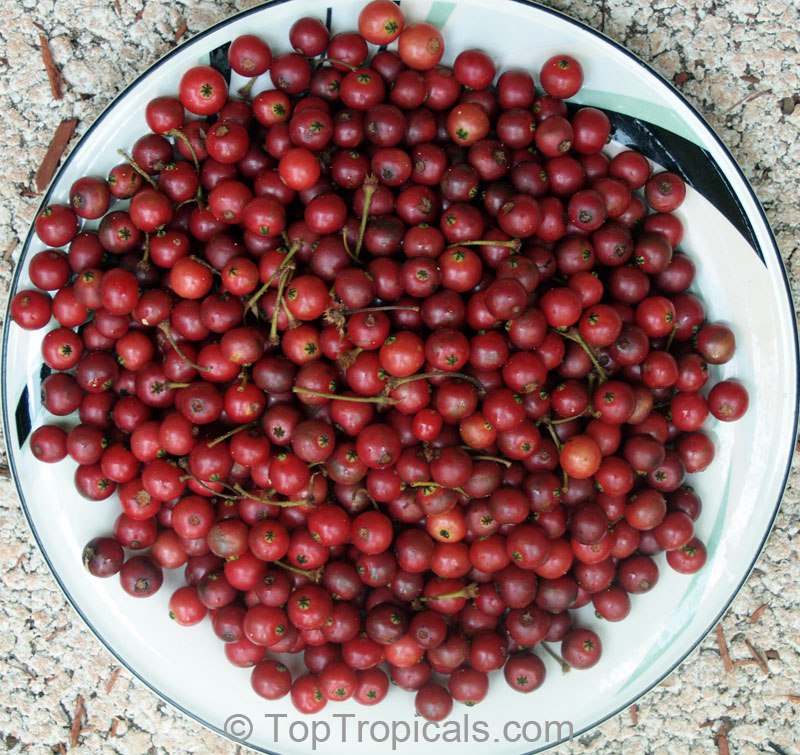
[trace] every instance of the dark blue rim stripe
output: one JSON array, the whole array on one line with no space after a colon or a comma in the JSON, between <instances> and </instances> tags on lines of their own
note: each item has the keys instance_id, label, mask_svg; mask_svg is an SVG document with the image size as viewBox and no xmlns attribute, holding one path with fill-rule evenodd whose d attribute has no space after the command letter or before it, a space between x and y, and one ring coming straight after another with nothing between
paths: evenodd
<instances>
[{"instance_id":1,"label":"dark blue rim stripe","mask_svg":"<svg viewBox=\"0 0 800 755\"><path fill-rule=\"evenodd\" d=\"M793 312L792 296L786 271L773 233L759 200L731 153L716 133L692 104L670 83L637 56L606 35L554 9L548 8L530 0L512 0L537 11L546 13L592 35L623 54L674 93L700 122L722 150L749 193L769 236L774 257L781 273L790 310ZM209 729L229 739L226 733L165 695L122 659L90 622L73 598L54 569L32 521L17 475L14 452L9 452L9 462L26 519L44 559L54 578L79 616L113 657L155 694L178 710ZM228 23L258 13L266 6L282 4L293 0L268 0L260 6L244 10L210 27L182 45L170 51L122 90L115 100L107 106L85 133L55 175L40 204L40 209L47 204L54 187L81 147L114 106L145 76L165 64L180 50L199 42ZM765 545L774 524L781 502L782 495L773 503L773 512L757 553L727 603L698 639L681 657L676 663L646 689L601 719L573 734L576 738L620 713L666 678L700 645L726 612L748 578ZM798 333L795 318L790 314L792 326L795 370L795 398L800 392L800 355L798 351ZM6 359L2 360L2 394L4 430L11 426L8 414L9 398L6 394ZM789 475L794 444L787 456L781 491L785 490ZM33 235L31 227L20 254L20 263L26 257ZM17 264L10 291L16 290L23 265ZM794 435L797 436L799 407L796 400L793 421ZM249 748L271 755L279 755L273 751L248 743ZM3 331L2 354L7 352L8 327ZM555 746L561 742L535 749L524 755L532 755ZM11 323L7 305L6 322Z\"/></svg>"},{"instance_id":2,"label":"dark blue rim stripe","mask_svg":"<svg viewBox=\"0 0 800 755\"><path fill-rule=\"evenodd\" d=\"M755 231L727 177L705 149L685 138L653 123L621 113L605 110L611 121L613 139L623 145L634 148L669 170L678 174L691 186L714 205L748 242L761 261L766 265Z\"/></svg>"},{"instance_id":3,"label":"dark blue rim stripe","mask_svg":"<svg viewBox=\"0 0 800 755\"><path fill-rule=\"evenodd\" d=\"M33 428L32 426L33 416L37 409L37 397L31 396L29 385L26 385L22 392L14 413L17 432L18 446L21 449L25 441ZM38 376L37 388L41 391L41 384L52 372L51 368L47 365L43 363L39 371Z\"/></svg>"},{"instance_id":4,"label":"dark blue rim stripe","mask_svg":"<svg viewBox=\"0 0 800 755\"><path fill-rule=\"evenodd\" d=\"M209 54L210 65L221 73L227 84L230 84L232 70L229 60L228 52L232 42L228 42L212 50Z\"/></svg>"}]
</instances>

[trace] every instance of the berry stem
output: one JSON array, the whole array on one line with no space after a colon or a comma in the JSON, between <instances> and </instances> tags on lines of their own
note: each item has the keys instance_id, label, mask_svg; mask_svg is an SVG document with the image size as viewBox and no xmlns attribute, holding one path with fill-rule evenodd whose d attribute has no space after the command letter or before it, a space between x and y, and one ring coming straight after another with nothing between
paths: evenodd
<instances>
[{"instance_id":1,"label":"berry stem","mask_svg":"<svg viewBox=\"0 0 800 755\"><path fill-rule=\"evenodd\" d=\"M129 165L154 189L158 189L158 185L146 171L140 167L136 161L128 154L120 148L117 153L122 156Z\"/></svg>"},{"instance_id":2,"label":"berry stem","mask_svg":"<svg viewBox=\"0 0 800 755\"><path fill-rule=\"evenodd\" d=\"M237 484L233 488L239 495L239 500L246 499L251 499L279 507L309 506L314 502L308 499L286 501L273 499L269 497L271 493L276 493L274 490L268 491L266 496L260 496L250 491L245 490L241 485Z\"/></svg>"},{"instance_id":3,"label":"berry stem","mask_svg":"<svg viewBox=\"0 0 800 755\"><path fill-rule=\"evenodd\" d=\"M213 494L213 496L227 500L239 501L239 496L232 496L215 490L208 485L193 474L188 473L180 478L181 481L185 481L191 479L195 480L199 485Z\"/></svg>"},{"instance_id":4,"label":"berry stem","mask_svg":"<svg viewBox=\"0 0 800 755\"><path fill-rule=\"evenodd\" d=\"M480 454L474 454L475 449L468 446L463 446L461 447L474 455L470 457L474 460L479 460L495 462L499 463L507 468L512 467L512 462L508 460L496 456Z\"/></svg>"},{"instance_id":5,"label":"berry stem","mask_svg":"<svg viewBox=\"0 0 800 755\"><path fill-rule=\"evenodd\" d=\"M191 156L197 173L200 174L200 164L196 152L189 139L184 132L179 129L173 129L166 132L165 136L171 136L182 141L187 148Z\"/></svg>"},{"instance_id":6,"label":"berry stem","mask_svg":"<svg viewBox=\"0 0 800 755\"><path fill-rule=\"evenodd\" d=\"M342 238L343 244L345 251L348 256L354 263L358 263L358 260L353 253L350 248L347 236L347 227L345 226L342 230Z\"/></svg>"},{"instance_id":7,"label":"berry stem","mask_svg":"<svg viewBox=\"0 0 800 755\"><path fill-rule=\"evenodd\" d=\"M341 65L346 67L351 71L356 71L358 67L346 61L340 59L330 58L323 58L317 61L320 67L324 63L333 63Z\"/></svg>"},{"instance_id":8,"label":"berry stem","mask_svg":"<svg viewBox=\"0 0 800 755\"><path fill-rule=\"evenodd\" d=\"M211 441L207 443L207 447L210 448L240 432L251 428L257 425L256 421L250 423L238 426L227 432L215 438Z\"/></svg>"},{"instance_id":9,"label":"berry stem","mask_svg":"<svg viewBox=\"0 0 800 755\"><path fill-rule=\"evenodd\" d=\"M187 364L197 370L203 372L212 370L210 366L204 367L191 361L183 352L180 348L171 331L169 324L165 320L157 326L162 332L171 346L182 360Z\"/></svg>"},{"instance_id":10,"label":"berry stem","mask_svg":"<svg viewBox=\"0 0 800 755\"><path fill-rule=\"evenodd\" d=\"M521 246L521 241L517 238L509 240L501 240L479 239L456 242L450 244L445 248L450 249L461 246L493 246L509 248L516 252L520 250Z\"/></svg>"},{"instance_id":11,"label":"berry stem","mask_svg":"<svg viewBox=\"0 0 800 755\"><path fill-rule=\"evenodd\" d=\"M144 237L144 252L141 260L137 263L137 267L142 270L147 270L149 267L150 243L150 234L145 232Z\"/></svg>"},{"instance_id":12,"label":"berry stem","mask_svg":"<svg viewBox=\"0 0 800 755\"><path fill-rule=\"evenodd\" d=\"M218 270L206 261L199 257L195 255L190 255L190 258L204 266L215 275L221 275L220 271Z\"/></svg>"},{"instance_id":13,"label":"berry stem","mask_svg":"<svg viewBox=\"0 0 800 755\"><path fill-rule=\"evenodd\" d=\"M467 493L460 487L451 488L433 481L416 481L409 484L413 488L434 488L438 489L443 488L451 490L467 497Z\"/></svg>"},{"instance_id":14,"label":"berry stem","mask_svg":"<svg viewBox=\"0 0 800 755\"><path fill-rule=\"evenodd\" d=\"M363 184L364 194L364 200L358 239L354 255L355 260L358 261L360 256L364 236L369 216L369 210L372 198L378 187L378 181L374 174L369 174L365 179Z\"/></svg>"},{"instance_id":15,"label":"berry stem","mask_svg":"<svg viewBox=\"0 0 800 755\"><path fill-rule=\"evenodd\" d=\"M561 441L556 433L552 422L547 418L543 418L536 423L544 425L547 429L558 451L560 452L563 446Z\"/></svg>"},{"instance_id":16,"label":"berry stem","mask_svg":"<svg viewBox=\"0 0 800 755\"><path fill-rule=\"evenodd\" d=\"M285 314L286 314L288 321L287 329L294 329L297 325L297 320L291 312L288 307L285 297L281 301L281 305Z\"/></svg>"},{"instance_id":17,"label":"berry stem","mask_svg":"<svg viewBox=\"0 0 800 755\"><path fill-rule=\"evenodd\" d=\"M248 82L237 90L237 93L244 99L248 98L254 84L258 77L251 77Z\"/></svg>"},{"instance_id":18,"label":"berry stem","mask_svg":"<svg viewBox=\"0 0 800 755\"><path fill-rule=\"evenodd\" d=\"M278 333L278 326L282 299L285 287L294 270L294 267L286 267L282 272L279 279L275 307L272 318L269 337L270 344L276 344L279 342Z\"/></svg>"},{"instance_id":19,"label":"berry stem","mask_svg":"<svg viewBox=\"0 0 800 755\"><path fill-rule=\"evenodd\" d=\"M586 342L576 329L572 328L565 331L557 329L555 331L567 339L579 344L589 357L598 376L600 385L608 380L608 374L605 369L601 366L594 351Z\"/></svg>"},{"instance_id":20,"label":"berry stem","mask_svg":"<svg viewBox=\"0 0 800 755\"><path fill-rule=\"evenodd\" d=\"M287 267L289 263L300 248L300 243L289 246L288 251L268 280L246 301L245 308L255 312L255 305L258 301L268 290L278 275Z\"/></svg>"},{"instance_id":21,"label":"berry stem","mask_svg":"<svg viewBox=\"0 0 800 755\"><path fill-rule=\"evenodd\" d=\"M583 412L571 417L566 417L555 419L548 419L548 422L552 425L559 425L568 423L576 419L578 419L586 415L586 410L581 411Z\"/></svg>"},{"instance_id":22,"label":"berry stem","mask_svg":"<svg viewBox=\"0 0 800 755\"><path fill-rule=\"evenodd\" d=\"M260 299L268 290L272 282L273 278L271 277L268 281L261 286L245 303L245 309L249 310L255 314L256 312L255 306Z\"/></svg>"},{"instance_id":23,"label":"berry stem","mask_svg":"<svg viewBox=\"0 0 800 755\"><path fill-rule=\"evenodd\" d=\"M306 577L316 584L321 581L323 573L323 568L321 567L311 570L305 570L279 560L274 562L275 565L287 571L301 575Z\"/></svg>"},{"instance_id":24,"label":"berry stem","mask_svg":"<svg viewBox=\"0 0 800 755\"><path fill-rule=\"evenodd\" d=\"M478 593L478 584L473 582L459 590L444 594L417 598L421 602L429 602L435 600L458 598L462 597L468 599L473 599L477 597Z\"/></svg>"},{"instance_id":25,"label":"berry stem","mask_svg":"<svg viewBox=\"0 0 800 755\"><path fill-rule=\"evenodd\" d=\"M387 396L381 396L365 397L340 395L313 390L295 386L292 389L293 393L312 396L334 400L348 401L359 403L372 403L381 406L388 404L393 405L398 401Z\"/></svg>"},{"instance_id":26,"label":"berry stem","mask_svg":"<svg viewBox=\"0 0 800 755\"><path fill-rule=\"evenodd\" d=\"M673 342L678 327L676 323L670 333L664 350L668 352Z\"/></svg>"},{"instance_id":27,"label":"berry stem","mask_svg":"<svg viewBox=\"0 0 800 755\"><path fill-rule=\"evenodd\" d=\"M587 390L589 394L590 398L590 404L592 404L596 388L599 387L596 385L597 379L597 375L594 371L590 371L587 376ZM596 417L600 415L593 414Z\"/></svg>"},{"instance_id":28,"label":"berry stem","mask_svg":"<svg viewBox=\"0 0 800 755\"><path fill-rule=\"evenodd\" d=\"M558 663L561 668L563 674L569 673L571 671L571 667L557 654L551 649L547 643L541 642L541 647Z\"/></svg>"},{"instance_id":29,"label":"berry stem","mask_svg":"<svg viewBox=\"0 0 800 755\"><path fill-rule=\"evenodd\" d=\"M342 314L346 316L363 313L367 313L391 311L408 311L419 312L421 309L417 306L388 305L384 306L367 307L358 309L342 310Z\"/></svg>"},{"instance_id":30,"label":"berry stem","mask_svg":"<svg viewBox=\"0 0 800 755\"><path fill-rule=\"evenodd\" d=\"M390 378L387 382L387 390L392 391L404 384L418 380L445 377L464 380L473 384L478 390L479 396L483 396L487 393L482 383L474 377L462 373L441 371L421 373L401 378Z\"/></svg>"},{"instance_id":31,"label":"berry stem","mask_svg":"<svg viewBox=\"0 0 800 755\"><path fill-rule=\"evenodd\" d=\"M307 506L311 505L308 500L293 500L287 501L271 499L262 499L266 502L274 506L288 508L300 506Z\"/></svg>"}]
</instances>

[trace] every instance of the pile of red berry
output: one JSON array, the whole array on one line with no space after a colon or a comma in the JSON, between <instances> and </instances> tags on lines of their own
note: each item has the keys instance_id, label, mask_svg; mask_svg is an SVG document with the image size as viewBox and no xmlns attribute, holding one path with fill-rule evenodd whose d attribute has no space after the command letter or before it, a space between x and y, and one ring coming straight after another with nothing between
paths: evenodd
<instances>
[{"instance_id":1,"label":"pile of red berry","mask_svg":"<svg viewBox=\"0 0 800 755\"><path fill-rule=\"evenodd\" d=\"M646 158L632 149L606 157L610 119L596 108L566 109L583 82L581 65L565 54L546 61L536 82L526 70L496 71L493 60L479 49L464 50L445 68L443 36L429 23L408 24L391 0L373 0L360 12L359 31L334 34L312 17L299 19L288 34L293 52L276 54L257 36L240 36L229 46L230 67L251 81L235 96L218 70L201 65L184 73L177 97L157 97L146 106L148 132L105 180L87 176L73 183L68 204L48 205L35 220L35 232L48 249L32 256L27 274L35 287L14 297L11 317L26 330L59 324L44 337L43 406L56 417L80 416L68 431L57 420L32 432L30 448L44 462L73 458L78 492L96 501L117 493L122 508L112 536L91 540L82 557L92 575L119 575L124 591L143 598L158 591L165 569L185 568L185 584L170 599L170 617L185 625L210 618L232 664L253 667L252 688L270 700L288 694L303 713L349 697L370 705L385 697L389 679L416 694L418 712L440 721L457 701L475 704L487 694L489 673L503 667L510 686L526 693L542 685L546 667L531 649L560 641L563 661L577 669L595 665L602 649L596 632L573 625L571 610L592 602L598 617L614 622L629 615L631 596L655 587L659 551L677 572L694 573L707 558L693 525L702 504L684 478L709 466L715 449L702 428L708 414L728 422L747 410L747 391L734 380L708 387L708 364L723 364L735 354L731 329L706 321L703 302L690 291L695 265L678 250L684 227L675 214L687 190L679 175L652 171ZM302 652L307 672L293 680L280 654ZM267 73L274 88L251 94ZM369 50L397 41L397 50Z\"/></svg>"}]
</instances>

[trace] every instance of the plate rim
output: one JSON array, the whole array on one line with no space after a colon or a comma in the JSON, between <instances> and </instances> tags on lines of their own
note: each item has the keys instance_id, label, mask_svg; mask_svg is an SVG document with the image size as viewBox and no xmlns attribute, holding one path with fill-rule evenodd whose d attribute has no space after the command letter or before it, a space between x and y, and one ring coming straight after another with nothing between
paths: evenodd
<instances>
[{"instance_id":1,"label":"plate rim","mask_svg":"<svg viewBox=\"0 0 800 755\"><path fill-rule=\"evenodd\" d=\"M698 638L675 663L643 690L609 713L565 738L525 752L520 755L533 755L574 740L611 719L653 690L685 662L704 641L726 613L749 579L756 564L761 557L772 532L785 495L792 464L794 444L798 437L800 414L800 347L797 318L790 316L792 362L794 367L794 410L792 420L792 450L788 453L779 495L773 506L769 521L755 555L724 606ZM748 193L764 227L772 254L783 285L782 292L794 312L794 298L786 267L776 237L759 198L732 152L700 111L669 81L638 55L600 30L592 27L560 10L543 5L539 0L507 0L539 12L545 13L597 38L601 42L612 47L667 88L691 113L727 159ZM4 358L0 367L0 393L4 437L7 442L7 455L12 476L27 526L50 573L78 617L115 660L159 698L197 723L229 741L267 755L282 755L277 751L239 739L188 709L160 690L123 659L88 618L57 573L34 525L16 469L15 454L8 445L10 421L8 397L6 393L7 362ZM281 5L296 0L266 0L260 4L229 15L166 52L121 89L117 95L101 110L64 159L44 192L34 217L46 206L56 185L84 144L113 108L146 77L166 63L175 55L235 21L258 13L271 6ZM0 354L7 352L12 294L18 287L23 267L20 263L27 253L34 236L34 226L31 222L22 246L10 284Z\"/></svg>"}]
</instances>

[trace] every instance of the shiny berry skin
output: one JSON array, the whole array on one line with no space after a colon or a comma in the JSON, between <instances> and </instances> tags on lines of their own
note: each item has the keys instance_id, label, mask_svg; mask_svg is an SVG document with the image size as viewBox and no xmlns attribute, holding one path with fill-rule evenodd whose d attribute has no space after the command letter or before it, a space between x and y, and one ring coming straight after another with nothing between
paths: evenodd
<instances>
[{"instance_id":1,"label":"shiny berry skin","mask_svg":"<svg viewBox=\"0 0 800 755\"><path fill-rule=\"evenodd\" d=\"M361 9L358 19L358 30L367 42L377 45L385 45L394 41L402 32L404 25L404 17L400 7L390 0L371 0Z\"/></svg>"},{"instance_id":2,"label":"shiny berry skin","mask_svg":"<svg viewBox=\"0 0 800 755\"><path fill-rule=\"evenodd\" d=\"M539 77L542 86L548 95L562 99L570 98L578 92L583 83L583 72L581 64L571 56L565 55L557 55L548 59L541 68Z\"/></svg>"},{"instance_id":3,"label":"shiny berry skin","mask_svg":"<svg viewBox=\"0 0 800 755\"><path fill-rule=\"evenodd\" d=\"M739 420L746 412L749 405L749 396L746 388L740 383L734 380L726 380L718 382L712 387L708 395L708 407L713 416L722 421L729 422Z\"/></svg>"},{"instance_id":4,"label":"shiny berry skin","mask_svg":"<svg viewBox=\"0 0 800 755\"><path fill-rule=\"evenodd\" d=\"M182 77L179 89L181 102L185 108L195 115L206 116L219 112L227 99L228 89L224 78L217 70L209 66L197 66L188 70Z\"/></svg>"},{"instance_id":5,"label":"shiny berry skin","mask_svg":"<svg viewBox=\"0 0 800 755\"><path fill-rule=\"evenodd\" d=\"M259 76L268 70L272 61L272 54L269 45L257 36L248 34L240 36L233 40L228 50L228 57L232 68L240 75L251 77Z\"/></svg>"},{"instance_id":6,"label":"shiny berry skin","mask_svg":"<svg viewBox=\"0 0 800 755\"><path fill-rule=\"evenodd\" d=\"M51 300L49 296L39 291L31 289L18 292L12 299L10 305L10 313L13 320L18 326L26 330L37 330L44 327L51 319Z\"/></svg>"},{"instance_id":7,"label":"shiny berry skin","mask_svg":"<svg viewBox=\"0 0 800 755\"><path fill-rule=\"evenodd\" d=\"M47 206L39 212L34 222L34 230L41 241L48 246L57 248L65 245L74 239L78 232L79 226L79 220L74 210L69 206L57 204Z\"/></svg>"},{"instance_id":8,"label":"shiny berry skin","mask_svg":"<svg viewBox=\"0 0 800 755\"><path fill-rule=\"evenodd\" d=\"M438 29L430 23L423 22L406 25L399 36L398 45L398 52L402 61L410 68L423 71L431 69L438 64L444 53L444 40Z\"/></svg>"}]
</instances>

